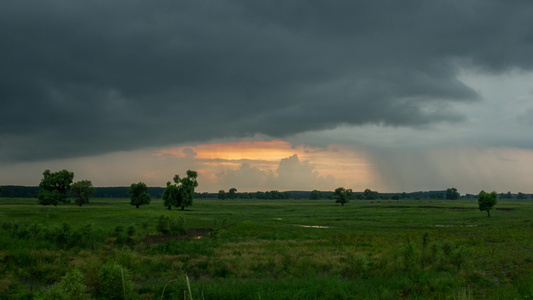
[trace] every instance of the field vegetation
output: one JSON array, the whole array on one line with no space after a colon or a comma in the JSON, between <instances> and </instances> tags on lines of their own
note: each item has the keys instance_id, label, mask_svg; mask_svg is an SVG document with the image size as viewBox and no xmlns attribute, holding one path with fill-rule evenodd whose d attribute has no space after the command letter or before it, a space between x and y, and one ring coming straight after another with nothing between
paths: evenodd
<instances>
[{"instance_id":1,"label":"field vegetation","mask_svg":"<svg viewBox=\"0 0 533 300\"><path fill-rule=\"evenodd\" d=\"M0 198L0 299L242 299L533 299L533 203L529 200L500 200L488 219L486 212L479 211L477 200L352 200L343 206L332 200L294 200L196 199L194 206L183 211L166 209L161 198L137 209L130 205L130 199L95 199L81 207L77 205L40 206L36 199Z\"/></svg>"}]
</instances>

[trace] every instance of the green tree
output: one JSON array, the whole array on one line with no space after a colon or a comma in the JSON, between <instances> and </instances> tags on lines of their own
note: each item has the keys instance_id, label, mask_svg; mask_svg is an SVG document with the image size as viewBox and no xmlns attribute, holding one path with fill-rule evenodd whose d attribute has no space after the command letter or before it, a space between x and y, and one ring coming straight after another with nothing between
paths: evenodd
<instances>
[{"instance_id":1,"label":"green tree","mask_svg":"<svg viewBox=\"0 0 533 300\"><path fill-rule=\"evenodd\" d=\"M165 190L162 195L162 199L164 200L164 206L170 211L172 206L178 206L181 198L178 186L174 184L171 184L171 182L167 182L167 186ZM179 177L176 174L175 179L176 181L176 175L179 182Z\"/></svg>"},{"instance_id":2,"label":"green tree","mask_svg":"<svg viewBox=\"0 0 533 300\"><path fill-rule=\"evenodd\" d=\"M479 194L478 197L479 210L482 211L487 211L488 217L490 217L490 211L497 203L497 193L495 192L488 193L482 190Z\"/></svg>"},{"instance_id":3,"label":"green tree","mask_svg":"<svg viewBox=\"0 0 533 300\"><path fill-rule=\"evenodd\" d=\"M313 200L317 200L322 199L323 195L321 194L323 193L317 190L312 190L310 194L309 199Z\"/></svg>"},{"instance_id":4,"label":"green tree","mask_svg":"<svg viewBox=\"0 0 533 300\"><path fill-rule=\"evenodd\" d=\"M194 198L194 189L198 186L197 177L198 176L197 171L187 170L187 177L180 180L181 184L180 190L181 200L178 206L182 206L181 207L182 212L185 208L185 207L192 206Z\"/></svg>"},{"instance_id":5,"label":"green tree","mask_svg":"<svg viewBox=\"0 0 533 300\"><path fill-rule=\"evenodd\" d=\"M74 173L66 170L62 170L57 172L50 172L50 170L45 170L43 174L43 178L39 185L38 200L40 205L52 205L56 206L60 203L68 203L67 194L74 177Z\"/></svg>"},{"instance_id":6,"label":"green tree","mask_svg":"<svg viewBox=\"0 0 533 300\"><path fill-rule=\"evenodd\" d=\"M368 200L374 200L378 198L379 194L377 191L373 191L369 189L365 189L365 191L363 193L364 198Z\"/></svg>"},{"instance_id":7,"label":"green tree","mask_svg":"<svg viewBox=\"0 0 533 300\"><path fill-rule=\"evenodd\" d=\"M90 196L94 195L95 191L91 181L87 180L84 180L73 183L71 186L70 189L71 194L76 198L76 202L81 208L82 204L89 203L89 200Z\"/></svg>"},{"instance_id":8,"label":"green tree","mask_svg":"<svg viewBox=\"0 0 533 300\"><path fill-rule=\"evenodd\" d=\"M224 190L219 190L217 197L219 199L224 200L226 198L226 194Z\"/></svg>"},{"instance_id":9,"label":"green tree","mask_svg":"<svg viewBox=\"0 0 533 300\"><path fill-rule=\"evenodd\" d=\"M342 207L345 203L349 202L349 198L350 198L352 194L352 190L350 189L345 189L344 187L340 187L334 190L334 198L336 203L341 203Z\"/></svg>"},{"instance_id":10,"label":"green tree","mask_svg":"<svg viewBox=\"0 0 533 300\"><path fill-rule=\"evenodd\" d=\"M188 170L187 173L187 177L181 179L179 175L175 175L173 180L174 184L167 182L167 187L164 192L162 196L164 201L164 205L169 209L171 209L171 206L180 207L184 211L185 207L192 206L194 197L194 190L198 185L197 178L198 174L194 171Z\"/></svg>"},{"instance_id":11,"label":"green tree","mask_svg":"<svg viewBox=\"0 0 533 300\"><path fill-rule=\"evenodd\" d=\"M446 192L446 199L450 200L454 200L459 199L460 195L456 188L448 188Z\"/></svg>"},{"instance_id":12,"label":"green tree","mask_svg":"<svg viewBox=\"0 0 533 300\"><path fill-rule=\"evenodd\" d=\"M131 184L131 185L128 191L131 195L131 199L130 204L136 206L137 209L141 205L146 205L150 203L151 201L150 195L148 193L148 189L145 183L141 182L140 182L136 184L135 183Z\"/></svg>"},{"instance_id":13,"label":"green tree","mask_svg":"<svg viewBox=\"0 0 533 300\"><path fill-rule=\"evenodd\" d=\"M231 199L235 199L237 190L236 188L230 188L228 193L228 197Z\"/></svg>"}]
</instances>

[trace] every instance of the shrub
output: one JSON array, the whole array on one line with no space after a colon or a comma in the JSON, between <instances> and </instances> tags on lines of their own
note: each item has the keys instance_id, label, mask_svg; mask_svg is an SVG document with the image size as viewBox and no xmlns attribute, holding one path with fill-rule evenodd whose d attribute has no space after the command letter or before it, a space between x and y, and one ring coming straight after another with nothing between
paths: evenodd
<instances>
[{"instance_id":1,"label":"shrub","mask_svg":"<svg viewBox=\"0 0 533 300\"><path fill-rule=\"evenodd\" d=\"M172 233L175 234L184 234L185 232L184 225L185 221L183 217L179 216L175 221L171 223Z\"/></svg>"},{"instance_id":2,"label":"shrub","mask_svg":"<svg viewBox=\"0 0 533 300\"><path fill-rule=\"evenodd\" d=\"M56 300L85 299L89 299L89 295L86 293L87 287L83 283L83 275L81 271L77 269L74 269L63 276L60 282L53 285L47 290L39 294L35 297L36 299L51 300Z\"/></svg>"},{"instance_id":3,"label":"shrub","mask_svg":"<svg viewBox=\"0 0 533 300\"><path fill-rule=\"evenodd\" d=\"M185 221L183 217L179 216L176 220L172 220L167 216L161 215L159 218L158 223L156 227L157 231L165 235L176 234L181 234L185 233L184 225Z\"/></svg>"},{"instance_id":4,"label":"shrub","mask_svg":"<svg viewBox=\"0 0 533 300\"><path fill-rule=\"evenodd\" d=\"M401 256L403 260L403 265L405 270L411 274L415 271L417 266L417 262L419 261L419 252L417 248L416 250L415 243L409 238L407 238L405 245L402 247L401 252Z\"/></svg>"},{"instance_id":5,"label":"shrub","mask_svg":"<svg viewBox=\"0 0 533 300\"><path fill-rule=\"evenodd\" d=\"M171 233L171 229L170 218L167 216L161 215L159 218L158 223L156 227L157 231L161 233L166 235Z\"/></svg>"},{"instance_id":6,"label":"shrub","mask_svg":"<svg viewBox=\"0 0 533 300\"><path fill-rule=\"evenodd\" d=\"M124 268L118 264L115 263L103 265L100 269L98 273L98 292L103 298L108 299L124 299L131 294L133 285L128 270Z\"/></svg>"},{"instance_id":7,"label":"shrub","mask_svg":"<svg viewBox=\"0 0 533 300\"><path fill-rule=\"evenodd\" d=\"M136 232L136 228L133 224L129 226L128 226L127 230L128 236L134 236Z\"/></svg>"}]
</instances>

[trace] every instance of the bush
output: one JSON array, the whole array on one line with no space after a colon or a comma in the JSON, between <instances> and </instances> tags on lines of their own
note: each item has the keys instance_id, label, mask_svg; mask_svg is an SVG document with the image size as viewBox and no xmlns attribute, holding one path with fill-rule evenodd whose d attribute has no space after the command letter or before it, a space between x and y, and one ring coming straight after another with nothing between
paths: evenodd
<instances>
[{"instance_id":1,"label":"bush","mask_svg":"<svg viewBox=\"0 0 533 300\"><path fill-rule=\"evenodd\" d=\"M401 255L403 262L403 266L405 270L406 271L411 274L413 274L417 269L420 254L418 250L415 246L415 243L409 238L407 238L406 242L404 245L401 249Z\"/></svg>"},{"instance_id":2,"label":"bush","mask_svg":"<svg viewBox=\"0 0 533 300\"><path fill-rule=\"evenodd\" d=\"M159 218L158 225L157 223L156 230L159 232L166 235L171 233L171 229L170 218L167 216L161 215Z\"/></svg>"},{"instance_id":3,"label":"bush","mask_svg":"<svg viewBox=\"0 0 533 300\"><path fill-rule=\"evenodd\" d=\"M165 235L176 234L184 234L185 232L184 225L185 221L183 217L178 217L175 221L171 220L169 216L160 215L158 223L156 227L157 231Z\"/></svg>"},{"instance_id":4,"label":"bush","mask_svg":"<svg viewBox=\"0 0 533 300\"><path fill-rule=\"evenodd\" d=\"M134 236L136 232L136 228L133 224L129 226L128 226L127 230L128 236Z\"/></svg>"},{"instance_id":5,"label":"bush","mask_svg":"<svg viewBox=\"0 0 533 300\"><path fill-rule=\"evenodd\" d=\"M89 295L86 293L87 287L83 283L83 275L81 271L77 269L74 269L63 276L60 282L53 285L47 290L37 295L34 299L51 300L56 300L85 299L89 299Z\"/></svg>"},{"instance_id":6,"label":"bush","mask_svg":"<svg viewBox=\"0 0 533 300\"><path fill-rule=\"evenodd\" d=\"M100 269L98 273L98 294L106 299L124 299L132 293L132 287L133 285L128 270L124 268L118 264L115 263L103 265Z\"/></svg>"}]
</instances>

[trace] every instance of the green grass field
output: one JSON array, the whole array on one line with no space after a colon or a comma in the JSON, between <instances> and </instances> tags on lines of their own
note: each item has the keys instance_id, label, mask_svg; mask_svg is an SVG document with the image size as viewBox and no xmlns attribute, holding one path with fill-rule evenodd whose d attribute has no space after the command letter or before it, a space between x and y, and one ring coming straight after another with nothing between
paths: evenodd
<instances>
[{"instance_id":1,"label":"green grass field","mask_svg":"<svg viewBox=\"0 0 533 300\"><path fill-rule=\"evenodd\" d=\"M500 201L489 217L477 209L477 201L412 200L390 201L352 201L344 206L336 205L333 200L215 200L196 199L194 205L185 211L165 210L161 200L153 200L151 204L137 209L129 204L129 199L91 199L91 204L80 207L72 204L53 207L37 205L37 199L12 199L0 198L0 299L57 299L74 295L94 299L166 299L270 299L533 299L533 201ZM164 235L156 230L161 215L170 218L181 233ZM73 282L83 287L80 292L70 290L65 286L77 286Z\"/></svg>"}]
</instances>

